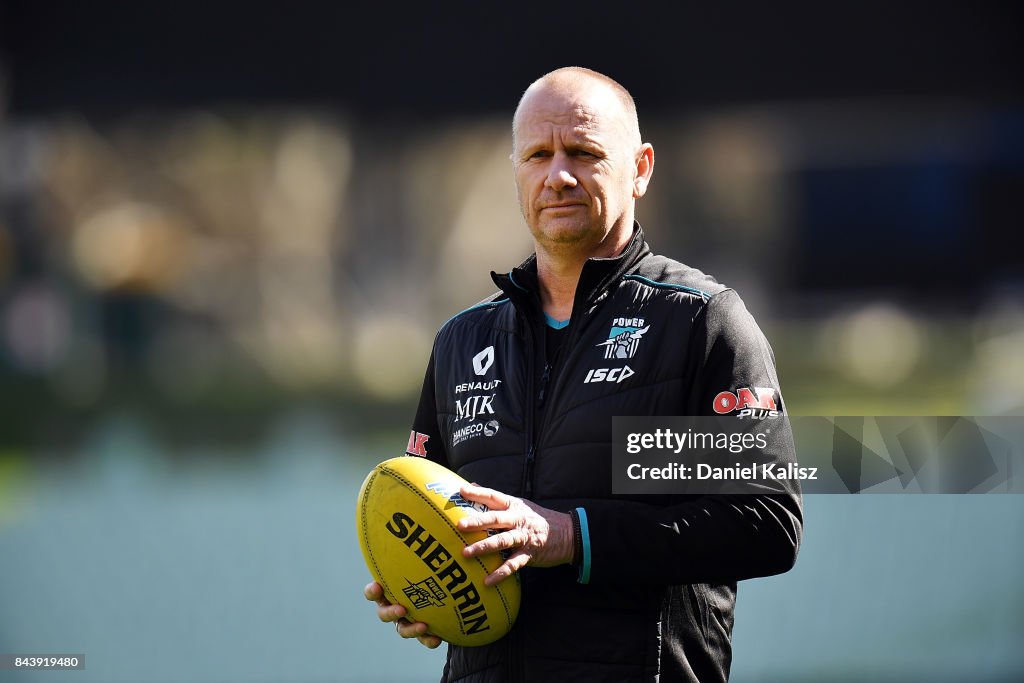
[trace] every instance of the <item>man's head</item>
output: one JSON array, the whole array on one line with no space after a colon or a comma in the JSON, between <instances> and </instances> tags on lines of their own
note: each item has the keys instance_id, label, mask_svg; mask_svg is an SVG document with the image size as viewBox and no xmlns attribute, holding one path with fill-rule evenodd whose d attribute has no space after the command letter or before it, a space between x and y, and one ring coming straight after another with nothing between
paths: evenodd
<instances>
[{"instance_id":1,"label":"man's head","mask_svg":"<svg viewBox=\"0 0 1024 683\"><path fill-rule=\"evenodd\" d=\"M653 148L641 141L635 106L629 93L611 78L582 67L566 67L549 73L534 82L525 92L514 115L512 157L521 210L539 250L611 257L627 243L632 229L634 201L645 193L653 168Z\"/></svg>"}]
</instances>

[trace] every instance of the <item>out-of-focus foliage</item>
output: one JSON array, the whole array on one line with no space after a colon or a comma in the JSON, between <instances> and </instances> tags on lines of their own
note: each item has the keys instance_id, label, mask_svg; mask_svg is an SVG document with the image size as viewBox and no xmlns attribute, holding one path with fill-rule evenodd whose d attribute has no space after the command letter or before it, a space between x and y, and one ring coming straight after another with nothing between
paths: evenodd
<instances>
[{"instance_id":1,"label":"out-of-focus foliage","mask_svg":"<svg viewBox=\"0 0 1024 683\"><path fill-rule=\"evenodd\" d=\"M266 415L296 397L324 397L356 415L376 415L375 405L406 406L415 396L434 330L447 317L490 293L489 271L510 268L530 251L511 177L507 120L451 121L420 127L356 124L329 110L191 110L95 120L69 114L0 122L0 369L7 411L24 418L5 425L4 436L22 442L39 437L44 421L78 425L110 406L130 401L176 427L209 428L205 415ZM1010 413L1024 409L1024 311L1019 257L1000 248L1008 194L1020 182L1021 150L997 144L1024 123L997 124L991 112L926 101L884 101L742 109L644 121L644 137L656 145L655 181L637 211L656 249L710 272L739 291L772 339L791 412L806 414L877 413L974 414Z\"/></svg>"}]
</instances>

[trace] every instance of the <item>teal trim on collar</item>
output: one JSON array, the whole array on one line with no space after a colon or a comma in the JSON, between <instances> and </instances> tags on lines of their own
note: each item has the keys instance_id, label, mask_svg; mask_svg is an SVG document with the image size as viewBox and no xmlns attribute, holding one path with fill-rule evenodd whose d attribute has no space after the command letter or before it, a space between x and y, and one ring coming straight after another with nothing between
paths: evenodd
<instances>
[{"instance_id":1,"label":"teal trim on collar","mask_svg":"<svg viewBox=\"0 0 1024 683\"><path fill-rule=\"evenodd\" d=\"M475 310L487 307L495 307L502 304L509 303L510 300L507 297L493 301L487 301L479 303L452 316L440 327L443 327L456 318Z\"/></svg>"},{"instance_id":2,"label":"teal trim on collar","mask_svg":"<svg viewBox=\"0 0 1024 683\"><path fill-rule=\"evenodd\" d=\"M513 274L514 270L510 270L508 274L510 280L513 285L522 291L526 292L530 291L516 282Z\"/></svg>"},{"instance_id":3,"label":"teal trim on collar","mask_svg":"<svg viewBox=\"0 0 1024 683\"><path fill-rule=\"evenodd\" d=\"M622 279L628 279L642 282L652 286L673 289L697 295L706 301L710 299L711 295L705 291L687 286L669 283L661 283L639 275L627 275Z\"/></svg>"},{"instance_id":4,"label":"teal trim on collar","mask_svg":"<svg viewBox=\"0 0 1024 683\"><path fill-rule=\"evenodd\" d=\"M552 328L557 330L562 329L568 326L570 320L568 319L561 321L557 320L545 313L544 314L545 320L547 325Z\"/></svg>"}]
</instances>

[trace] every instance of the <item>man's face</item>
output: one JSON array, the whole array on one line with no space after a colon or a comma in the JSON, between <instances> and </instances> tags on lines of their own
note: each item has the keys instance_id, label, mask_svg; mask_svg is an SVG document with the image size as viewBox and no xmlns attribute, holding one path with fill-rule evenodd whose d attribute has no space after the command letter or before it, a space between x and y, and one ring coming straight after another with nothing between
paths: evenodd
<instances>
[{"instance_id":1,"label":"man's face","mask_svg":"<svg viewBox=\"0 0 1024 683\"><path fill-rule=\"evenodd\" d=\"M631 228L636 171L636 153L622 107L613 94L598 85L575 88L550 86L527 94L518 112L514 148L512 156L521 211L536 241L550 248L561 246L597 247L612 230Z\"/></svg>"}]
</instances>

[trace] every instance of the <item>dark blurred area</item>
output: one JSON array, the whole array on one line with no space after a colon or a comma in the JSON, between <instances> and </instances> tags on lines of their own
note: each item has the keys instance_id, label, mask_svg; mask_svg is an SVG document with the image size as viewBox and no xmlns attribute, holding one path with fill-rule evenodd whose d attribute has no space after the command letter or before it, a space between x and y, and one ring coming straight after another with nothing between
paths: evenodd
<instances>
[{"instance_id":1,"label":"dark blurred area","mask_svg":"<svg viewBox=\"0 0 1024 683\"><path fill-rule=\"evenodd\" d=\"M483 8L461 2L433 7L389 3L355 8L325 3L90 3L7 2L0 11L4 103L0 152L0 373L6 386L4 438L24 444L74 431L111 405L129 402L171 425L171 435L214 430L240 438L251 432L251 419L305 395L342 403L361 425L377 414L372 402L409 406L433 330L449 315L488 293L487 270L509 268L529 250L515 208L507 162L508 120L519 94L534 77L561 64L581 63L618 77L637 97L645 136L659 153L655 182L639 213L656 247L734 284L773 335L791 406L803 413L899 411L906 400L925 412L1004 413L1021 409L1024 363L1020 351L995 361L985 345L1020 327L1023 249L1014 203L1024 190L1024 107L1021 99L1020 8L1016 3L872 4L839 7L714 5L612 15L613 5L590 4L583 18L541 6ZM998 363L1013 386L994 399L987 380ZM380 353L403 361L368 371ZM914 399L924 385L931 400Z\"/></svg>"},{"instance_id":2,"label":"dark blurred area","mask_svg":"<svg viewBox=\"0 0 1024 683\"><path fill-rule=\"evenodd\" d=\"M235 557L216 557L222 547L274 570L267 606L297 574L288 557L316 576L307 586L334 592L338 572L359 572L352 537L321 546L312 527L344 518L364 468L402 448L434 332L447 318L491 293L490 270L507 270L530 252L508 161L511 115L522 91L543 72L574 63L618 78L637 100L643 135L656 149L656 173L637 214L656 250L703 269L739 291L773 343L789 410L802 415L1021 415L1024 411L1024 239L1017 205L1024 194L1024 50L1021 3L697 3L660 6L443 3L12 2L0 2L0 516L0 549L23 554L0 598L0 652L48 632L58 608L29 619L28 585L62 563L60 550L28 539L55 529L81 540L73 556L86 565L109 554L125 572L135 560L118 555L154 526L173 539L167 548L142 544L145 563L171 584L164 630L196 658L198 670L169 668L151 680L253 680L222 665L185 623L198 602L216 605L221 584L199 577L207 568L232 576ZM834 629L868 648L865 623L887 609L848 597L849 622L837 627L782 606L820 651L803 668L775 661L776 680L901 680L908 669L932 680L999 680L1024 665L1007 644L1023 631L1020 587L998 568L1020 566L1021 505L963 511L936 501L926 514L897 502L852 513L849 502L819 503L825 539L810 540L799 570L772 585L828 594L830 577L875 569L877 602L917 590L930 607L875 634L879 665L849 663L825 636ZM353 613L343 628L364 623L359 599L328 608L294 585L289 596L309 603L285 620L311 644L340 642L337 612ZM968 594L930 605L972 569L964 562L1002 551L983 577L999 607L983 617ZM149 619L151 585L96 567L99 585L138 587L138 595L112 600L118 620ZM251 631L277 614L234 613L243 596L221 605L245 625L236 641L276 642L279 630ZM332 666L306 668L285 656L268 680L335 680ZM772 621L755 619L763 645L736 649L770 659ZM904 514L924 529L916 536L877 529ZM236 527L268 510L276 519L261 521L272 544ZM127 670L100 668L108 680L139 680L140 655ZM770 611L791 602L771 589L749 603ZM753 657L738 662L738 680L762 680ZM117 649L109 639L80 638L94 654ZM218 640L221 620L207 613L208 638ZM75 588L84 575L68 573L51 580ZM961 642L935 660L936 640ZM74 641L80 624L72 618L61 633ZM363 633L360 648L384 647ZM959 545L944 534L959 523ZM926 632L922 623L959 625ZM369 680L360 668L342 680Z\"/></svg>"},{"instance_id":3,"label":"dark blurred area","mask_svg":"<svg viewBox=\"0 0 1024 683\"><path fill-rule=\"evenodd\" d=\"M184 1L172 3L6 1L3 11L5 56L14 77L12 109L15 113L42 113L65 109L117 112L142 106L187 107L226 101L339 105L370 119L391 115L406 118L509 112L525 85L554 65L585 64L623 80L646 113L799 98L930 96L993 100L1019 97L1021 78L1021 5L1011 2L793 3L676 3L625 12L619 3L598 0L582 8L555 8L543 3L483 5L476 3L363 3L357 6L306 0L289 6L263 1L245 3Z\"/></svg>"}]
</instances>

